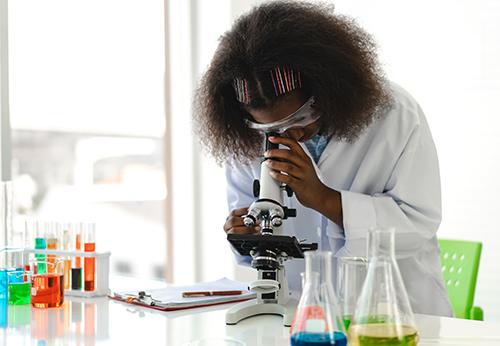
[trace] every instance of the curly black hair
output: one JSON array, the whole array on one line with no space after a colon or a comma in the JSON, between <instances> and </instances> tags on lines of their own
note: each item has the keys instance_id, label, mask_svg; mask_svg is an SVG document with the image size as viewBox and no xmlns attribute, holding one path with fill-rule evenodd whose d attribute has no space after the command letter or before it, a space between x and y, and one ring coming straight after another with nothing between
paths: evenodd
<instances>
[{"instance_id":1,"label":"curly black hair","mask_svg":"<svg viewBox=\"0 0 500 346\"><path fill-rule=\"evenodd\" d=\"M301 73L303 88L299 91L306 96L315 96L314 110L321 115L320 120L321 131L342 140L354 140L390 102L385 79L376 54L376 45L371 36L361 29L353 19L334 13L332 5L290 1L275 1L260 5L237 19L230 30L221 36L219 45L195 95L195 109L194 114L195 130L203 144L219 163L232 158L245 163L261 154L262 139L260 133L247 127L244 119L250 117L245 107L239 102L233 85L235 79L246 79L251 102L246 107L255 108L271 107L283 99L283 95L277 96L269 75L270 71L277 66L291 66Z\"/></svg>"}]
</instances>

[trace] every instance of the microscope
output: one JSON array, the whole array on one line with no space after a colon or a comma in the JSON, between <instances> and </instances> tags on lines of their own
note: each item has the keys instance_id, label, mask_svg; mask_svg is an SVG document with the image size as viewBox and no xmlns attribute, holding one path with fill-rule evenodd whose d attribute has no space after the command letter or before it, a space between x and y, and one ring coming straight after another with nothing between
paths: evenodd
<instances>
[{"instance_id":1,"label":"microscope","mask_svg":"<svg viewBox=\"0 0 500 346\"><path fill-rule=\"evenodd\" d=\"M300 243L295 237L282 235L282 225L284 220L290 217L296 217L296 210L288 208L283 205L283 195L285 191L290 198L294 192L287 186L280 184L269 175L270 169L265 163L265 157L261 163L260 180L255 180L253 184L253 195L257 198L250 206L248 212L244 217L244 223L248 228L259 224L261 228L260 234L228 234L227 239L239 254L245 256L252 256L251 266L258 271L258 280L252 282L249 286L249 290L257 293L257 298L239 303L228 310L226 314L226 324L233 325L248 317L264 314L275 314L283 316L283 326L291 326L298 301L290 296L285 272L284 261L294 258L304 258L304 251L317 250L317 243L306 244ZM280 145L272 143L267 139L272 136L280 136L275 132L265 132L265 150L277 149Z\"/></svg>"}]
</instances>

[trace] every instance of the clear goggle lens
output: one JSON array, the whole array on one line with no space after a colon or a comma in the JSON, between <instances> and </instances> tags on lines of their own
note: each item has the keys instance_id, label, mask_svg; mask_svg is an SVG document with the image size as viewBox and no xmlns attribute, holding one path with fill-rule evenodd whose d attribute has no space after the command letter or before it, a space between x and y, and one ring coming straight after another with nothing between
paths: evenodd
<instances>
[{"instance_id":1,"label":"clear goggle lens","mask_svg":"<svg viewBox=\"0 0 500 346\"><path fill-rule=\"evenodd\" d=\"M299 109L290 115L285 118L278 121L263 124L254 122L248 119L245 119L247 126L252 129L264 132L273 132L284 133L289 129L295 127L304 127L309 125L313 123L318 120L320 116L314 113L314 109L312 107L314 103L314 97L310 97Z\"/></svg>"}]
</instances>

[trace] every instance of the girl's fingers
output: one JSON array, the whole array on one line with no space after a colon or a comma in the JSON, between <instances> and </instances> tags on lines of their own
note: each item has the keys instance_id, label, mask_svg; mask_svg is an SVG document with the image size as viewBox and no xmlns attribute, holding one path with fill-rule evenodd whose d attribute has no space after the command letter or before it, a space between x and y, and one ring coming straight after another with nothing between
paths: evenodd
<instances>
[{"instance_id":1,"label":"girl's fingers","mask_svg":"<svg viewBox=\"0 0 500 346\"><path fill-rule=\"evenodd\" d=\"M297 141L291 138L285 137L270 137L269 140L273 143L281 144L286 146L290 148L291 150L296 152L305 154L304 150L303 149Z\"/></svg>"},{"instance_id":2,"label":"girl's fingers","mask_svg":"<svg viewBox=\"0 0 500 346\"><path fill-rule=\"evenodd\" d=\"M264 157L276 161L283 161L288 162L296 166L301 169L305 169L307 166L307 161L304 161L309 158L302 157L296 153L292 152L291 150L285 149L273 149L275 150L270 150L264 153Z\"/></svg>"},{"instance_id":3,"label":"girl's fingers","mask_svg":"<svg viewBox=\"0 0 500 346\"><path fill-rule=\"evenodd\" d=\"M295 178L300 179L302 176L303 171L296 166L288 162L271 160L266 160L266 164L273 170L278 172L283 172Z\"/></svg>"},{"instance_id":4,"label":"girl's fingers","mask_svg":"<svg viewBox=\"0 0 500 346\"><path fill-rule=\"evenodd\" d=\"M248 207L246 207L244 208L233 209L230 213L229 217L228 218L231 216L242 216L248 213Z\"/></svg>"},{"instance_id":5,"label":"girl's fingers","mask_svg":"<svg viewBox=\"0 0 500 346\"><path fill-rule=\"evenodd\" d=\"M243 218L238 216L239 217L234 216L230 216L226 221L224 225L224 230L226 231L233 227L244 226Z\"/></svg>"},{"instance_id":6,"label":"girl's fingers","mask_svg":"<svg viewBox=\"0 0 500 346\"><path fill-rule=\"evenodd\" d=\"M300 181L298 179L290 175L283 174L277 171L272 171L271 170L270 175L276 180L289 186L293 189L291 190L296 190L295 188L296 184Z\"/></svg>"}]
</instances>

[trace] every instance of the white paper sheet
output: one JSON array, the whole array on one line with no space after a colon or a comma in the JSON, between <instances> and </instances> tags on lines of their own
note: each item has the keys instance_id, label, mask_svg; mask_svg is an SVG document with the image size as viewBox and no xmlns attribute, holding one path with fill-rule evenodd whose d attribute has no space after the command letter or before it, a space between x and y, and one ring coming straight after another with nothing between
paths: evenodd
<instances>
[{"instance_id":1,"label":"white paper sheet","mask_svg":"<svg viewBox=\"0 0 500 346\"><path fill-rule=\"evenodd\" d=\"M153 299L155 303L154 305L165 308L178 308L195 307L201 305L215 304L225 302L255 298L256 294L248 291L248 287L247 283L240 282L231 280L226 278L223 278L215 281L202 283L186 286L169 286L160 289L129 291L115 292L114 296L124 299L128 297L137 297L139 291L143 291ZM225 291L228 290L240 290L246 292L240 295L222 296L192 297L186 298L182 297L182 292L197 291Z\"/></svg>"}]
</instances>

